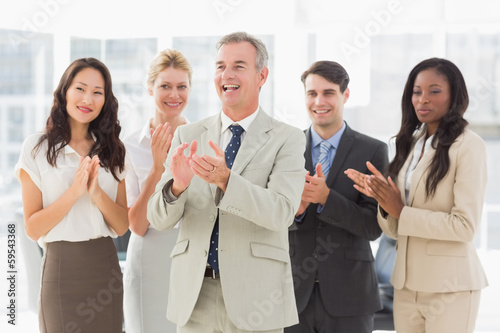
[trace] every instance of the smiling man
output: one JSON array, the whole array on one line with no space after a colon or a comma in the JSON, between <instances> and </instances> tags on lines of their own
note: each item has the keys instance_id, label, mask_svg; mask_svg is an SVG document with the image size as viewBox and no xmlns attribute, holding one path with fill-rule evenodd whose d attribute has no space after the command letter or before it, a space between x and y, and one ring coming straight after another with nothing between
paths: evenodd
<instances>
[{"instance_id":1,"label":"smiling man","mask_svg":"<svg viewBox=\"0 0 500 333\"><path fill-rule=\"evenodd\" d=\"M179 237L172 253L171 279L167 318L177 324L179 332L283 332L283 328L298 323L289 255L288 229L299 206L304 183L304 157L305 137L299 129L277 121L266 114L259 105L259 93L268 76L266 47L259 39L242 32L225 36L218 42L214 83L222 105L222 111L218 114L198 122L178 127L172 142L172 153L167 157L165 172L148 204L148 219L153 227L160 229L172 228L181 219Z\"/></svg>"},{"instance_id":2,"label":"smiling man","mask_svg":"<svg viewBox=\"0 0 500 333\"><path fill-rule=\"evenodd\" d=\"M305 131L307 141L305 155L307 173L301 204L293 224L290 228L290 250L297 305L300 323L284 330L291 333L326 332L373 332L374 313L381 308L373 257L369 242L379 237L381 233L376 216L377 202L354 189L353 183L344 173L345 169L357 167L367 174L366 160L377 166L383 171L388 161L387 145L351 129L343 120L344 106L350 96L348 74L340 64L332 61L317 61L301 77L305 90L305 104L313 125Z\"/></svg>"}]
</instances>

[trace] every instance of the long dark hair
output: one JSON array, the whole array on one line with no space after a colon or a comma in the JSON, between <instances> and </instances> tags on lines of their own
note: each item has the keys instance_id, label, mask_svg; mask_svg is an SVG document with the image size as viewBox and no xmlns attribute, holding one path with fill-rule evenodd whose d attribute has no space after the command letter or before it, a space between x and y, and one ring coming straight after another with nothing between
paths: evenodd
<instances>
[{"instance_id":1,"label":"long dark hair","mask_svg":"<svg viewBox=\"0 0 500 333\"><path fill-rule=\"evenodd\" d=\"M46 140L48 145L46 156L49 164L56 167L56 161L59 153L71 141L71 130L68 119L66 93L76 75L85 68L92 68L98 70L102 75L104 79L105 85L104 89L105 101L99 116L90 123L88 131L95 136L95 143L88 153L88 156L99 155L100 165L108 171L112 173L113 177L118 180L118 173L124 171L125 157L125 148L119 137L121 131L121 127L118 120L118 102L112 91L112 83L110 74L108 68L100 61L94 58L82 58L74 61L66 70L62 76L58 86L54 93L53 105L49 116L46 123L45 133L40 138L34 150L38 150L41 144Z\"/></svg>"},{"instance_id":2,"label":"long dark hair","mask_svg":"<svg viewBox=\"0 0 500 333\"><path fill-rule=\"evenodd\" d=\"M432 147L436 149L436 153L429 167L429 176L426 182L426 193L428 197L432 196L435 192L437 185L445 176L449 170L450 162L448 153L450 147L455 141L457 137L463 133L468 123L463 117L468 106L469 100L465 81L460 71L457 66L448 60L439 58L431 58L421 62L413 68L408 77L404 90L402 98L402 119L400 131L396 136L396 152L395 157L388 167L388 175L395 179L405 162L416 140L414 136L415 131L421 128L423 124L418 119L412 103L412 98L415 79L420 72L428 69L432 69L445 77L450 87L450 108L441 121L436 131L432 140Z\"/></svg>"}]
</instances>

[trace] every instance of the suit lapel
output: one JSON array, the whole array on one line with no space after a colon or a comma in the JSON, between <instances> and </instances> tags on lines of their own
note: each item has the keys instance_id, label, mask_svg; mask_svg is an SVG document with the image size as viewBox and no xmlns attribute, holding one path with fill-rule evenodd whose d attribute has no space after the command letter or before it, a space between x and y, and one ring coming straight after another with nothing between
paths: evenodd
<instances>
[{"instance_id":1,"label":"suit lapel","mask_svg":"<svg viewBox=\"0 0 500 333\"><path fill-rule=\"evenodd\" d=\"M415 152L415 144L422 135L425 135L426 131L425 128L420 130L420 133L416 134L412 149L398 175L398 181L397 185L401 193L402 201L411 206L417 189L421 186L425 187L426 183L421 181L429 166L435 154L435 149L429 146L429 151L427 151L418 163L413 173L410 185L410 189L408 198L408 202L406 203L405 193L406 189L406 179L409 168L412 160L415 153L419 154L422 152Z\"/></svg>"},{"instance_id":2,"label":"suit lapel","mask_svg":"<svg viewBox=\"0 0 500 333\"><path fill-rule=\"evenodd\" d=\"M398 174L397 185L398 189L400 190L401 196L402 201L406 204L406 175L411 162L411 158L413 155L413 151L406 160L403 166L400 170Z\"/></svg>"},{"instance_id":3,"label":"suit lapel","mask_svg":"<svg viewBox=\"0 0 500 333\"><path fill-rule=\"evenodd\" d=\"M260 108L257 116L250 126L246 134L239 151L235 159L231 172L241 173L261 148L270 138L267 132L273 128L270 117Z\"/></svg>"},{"instance_id":4,"label":"suit lapel","mask_svg":"<svg viewBox=\"0 0 500 333\"><path fill-rule=\"evenodd\" d=\"M209 155L214 156L215 154L212 148L208 144L209 140L219 145L220 139L221 125L220 112L218 115L208 118L204 125L205 127L205 131L201 133L199 142L198 143L199 147L198 148L199 155L205 154ZM215 184L209 184L212 193L215 198L217 187ZM225 149L221 147L223 150Z\"/></svg>"},{"instance_id":5,"label":"suit lapel","mask_svg":"<svg viewBox=\"0 0 500 333\"><path fill-rule=\"evenodd\" d=\"M339 143L333 162L326 180L326 184L332 184L334 180L337 176L341 170L341 168L349 154L352 148L355 138L354 132L350 128L346 123L346 127L344 132Z\"/></svg>"},{"instance_id":6,"label":"suit lapel","mask_svg":"<svg viewBox=\"0 0 500 333\"><path fill-rule=\"evenodd\" d=\"M415 169L411 180L409 196L408 203L411 207L416 192L418 188L422 186L426 187L426 182L423 178L435 154L435 149L429 146L428 151L424 153L424 155L418 163ZM415 153L419 154L422 152L417 152Z\"/></svg>"},{"instance_id":7,"label":"suit lapel","mask_svg":"<svg viewBox=\"0 0 500 333\"><path fill-rule=\"evenodd\" d=\"M306 170L310 172L311 176L315 172L312 160L312 146L311 132L310 127L305 131L306 139L306 148L304 154L305 162L305 166Z\"/></svg>"}]
</instances>

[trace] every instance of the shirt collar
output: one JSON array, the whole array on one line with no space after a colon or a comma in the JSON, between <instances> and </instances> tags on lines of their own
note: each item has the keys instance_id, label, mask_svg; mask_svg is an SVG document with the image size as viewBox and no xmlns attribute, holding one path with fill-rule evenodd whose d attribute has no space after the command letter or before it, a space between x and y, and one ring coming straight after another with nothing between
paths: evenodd
<instances>
[{"instance_id":1,"label":"shirt collar","mask_svg":"<svg viewBox=\"0 0 500 333\"><path fill-rule=\"evenodd\" d=\"M322 141L326 141L330 143L331 144L333 148L337 149L338 146L341 138L345 130L346 126L345 122L343 122L343 124L342 128L338 131L331 137L326 140L323 140L320 135L316 132L314 128L311 126L311 133L312 147L315 147L319 145Z\"/></svg>"},{"instance_id":2,"label":"shirt collar","mask_svg":"<svg viewBox=\"0 0 500 333\"><path fill-rule=\"evenodd\" d=\"M237 122L236 122L232 120L222 111L221 112L221 121L222 125L221 129L221 133L228 129L229 126L235 123L237 123L245 130L243 131L248 131L249 128L251 124L255 119L256 118L260 108L258 107L255 112L254 112L249 116Z\"/></svg>"},{"instance_id":3,"label":"shirt collar","mask_svg":"<svg viewBox=\"0 0 500 333\"><path fill-rule=\"evenodd\" d=\"M67 143L64 147L64 154L76 154L80 155L68 144ZM97 139L95 135L91 132L91 135L94 141L94 143Z\"/></svg>"},{"instance_id":4,"label":"shirt collar","mask_svg":"<svg viewBox=\"0 0 500 333\"><path fill-rule=\"evenodd\" d=\"M416 143L415 142L415 146L414 150L420 152L421 152L423 147L425 142L425 151L426 153L429 149L431 147L434 134L430 136L426 139L426 132L425 135L420 136Z\"/></svg>"},{"instance_id":5,"label":"shirt collar","mask_svg":"<svg viewBox=\"0 0 500 333\"><path fill-rule=\"evenodd\" d=\"M139 144L146 140L146 139L150 141L151 137L150 128L152 119L151 119L144 125L139 135L138 142Z\"/></svg>"}]
</instances>

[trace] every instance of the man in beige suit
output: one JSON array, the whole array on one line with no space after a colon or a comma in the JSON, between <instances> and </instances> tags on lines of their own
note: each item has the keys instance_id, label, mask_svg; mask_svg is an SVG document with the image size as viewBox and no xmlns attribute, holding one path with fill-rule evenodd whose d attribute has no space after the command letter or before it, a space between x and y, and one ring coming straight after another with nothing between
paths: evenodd
<instances>
[{"instance_id":1,"label":"man in beige suit","mask_svg":"<svg viewBox=\"0 0 500 333\"><path fill-rule=\"evenodd\" d=\"M153 227L159 229L171 228L182 218L178 240L172 252L171 280L167 318L177 324L179 332L282 332L283 328L298 323L288 250L288 229L299 206L304 182L304 157L305 137L299 129L281 123L268 116L259 106L259 91L266 81L268 75L266 47L261 41L245 33L235 33L223 37L217 47L215 86L222 103L222 112L207 119L177 128L172 144L173 152L167 157L166 170L148 204L148 219Z\"/></svg>"}]
</instances>

